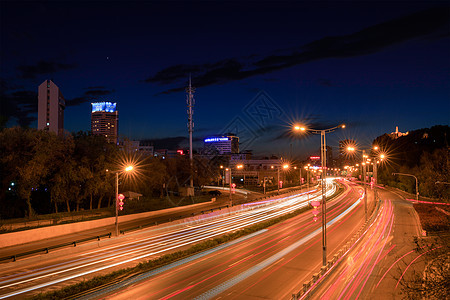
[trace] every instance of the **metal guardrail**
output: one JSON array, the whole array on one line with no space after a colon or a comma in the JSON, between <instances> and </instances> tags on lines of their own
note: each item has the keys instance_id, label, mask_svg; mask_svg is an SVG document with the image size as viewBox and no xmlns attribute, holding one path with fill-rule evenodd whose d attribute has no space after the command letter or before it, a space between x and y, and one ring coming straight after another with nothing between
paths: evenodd
<instances>
[{"instance_id":1,"label":"metal guardrail","mask_svg":"<svg viewBox=\"0 0 450 300\"><path fill-rule=\"evenodd\" d=\"M57 245L47 247L29 251L16 254L3 257L0 257L0 261L8 260L12 260L14 262L20 257L28 256L41 253L47 254L51 250L62 248L68 246L72 246L72 244L75 248L78 244L89 241L94 240L98 240L99 242L102 237L106 237L111 238L111 232L106 234L105 234L87 238L82 239Z\"/></svg>"},{"instance_id":2,"label":"metal guardrail","mask_svg":"<svg viewBox=\"0 0 450 300\"><path fill-rule=\"evenodd\" d=\"M220 210L224 208L228 208L230 206L228 205L224 205L226 206L222 206L215 208L210 209L199 211L201 212L195 213L195 212L190 214L177 216L175 217L169 218L161 222L154 222L134 227L124 230L120 230L120 234L125 234L126 232L130 232L157 225L159 224L166 223L185 218L193 217L197 215L202 215L202 214L214 212L216 210Z\"/></svg>"}]
</instances>

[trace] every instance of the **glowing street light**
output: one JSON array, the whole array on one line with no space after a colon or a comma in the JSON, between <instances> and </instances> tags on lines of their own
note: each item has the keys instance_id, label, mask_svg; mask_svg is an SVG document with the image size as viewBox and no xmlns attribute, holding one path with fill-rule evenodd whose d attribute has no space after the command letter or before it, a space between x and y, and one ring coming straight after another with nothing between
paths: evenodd
<instances>
[{"instance_id":1,"label":"glowing street light","mask_svg":"<svg viewBox=\"0 0 450 300\"><path fill-rule=\"evenodd\" d=\"M116 195L115 214L115 235L118 236L119 236L118 213L119 209L119 202L121 201L119 198L118 185L119 187L119 173L121 173L121 171L117 171L116 173L115 171L116 179ZM124 168L125 173L126 172L129 172L133 170L134 169L133 166L130 165Z\"/></svg>"},{"instance_id":2,"label":"glowing street light","mask_svg":"<svg viewBox=\"0 0 450 300\"><path fill-rule=\"evenodd\" d=\"M345 124L343 124L330 128L321 130L311 129L305 126L295 125L293 129L296 131L307 131L312 133L321 135L321 157L322 181L322 233L323 255L323 263L324 267L327 263L326 250L327 245L326 238L326 191L325 193L326 186L326 141L325 136L326 138L326 133L332 132L339 128L346 128Z\"/></svg>"},{"instance_id":3,"label":"glowing street light","mask_svg":"<svg viewBox=\"0 0 450 300\"><path fill-rule=\"evenodd\" d=\"M225 170L229 171L230 180L229 185L229 196L230 202L230 206L231 208L233 204L232 199L232 191L233 187L232 178L232 168L231 166ZM235 168L240 169L244 167L242 166L244 165L240 164L235 166L237 167Z\"/></svg>"}]
</instances>

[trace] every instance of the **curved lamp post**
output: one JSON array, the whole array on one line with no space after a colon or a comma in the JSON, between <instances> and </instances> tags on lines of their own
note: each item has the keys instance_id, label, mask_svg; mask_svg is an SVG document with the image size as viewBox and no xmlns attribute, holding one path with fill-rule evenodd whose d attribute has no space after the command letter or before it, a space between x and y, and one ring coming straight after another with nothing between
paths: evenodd
<instances>
[{"instance_id":1,"label":"curved lamp post","mask_svg":"<svg viewBox=\"0 0 450 300\"><path fill-rule=\"evenodd\" d=\"M230 207L234 206L233 205L232 198L232 169L231 164L229 168L230 169L226 169L229 170L230 181L229 182L229 191ZM244 167L242 166L244 165L240 164L235 167L238 169L240 169Z\"/></svg>"},{"instance_id":2,"label":"curved lamp post","mask_svg":"<svg viewBox=\"0 0 450 300\"><path fill-rule=\"evenodd\" d=\"M355 148L357 147L352 146L348 146L346 150L350 152L352 152L361 151L363 160L361 164L361 174L363 178L364 192L364 201L365 217L366 221L368 219L367 206L367 188L368 182L366 182L367 172L367 164L370 163L368 154L367 156L366 154L366 150L359 150ZM378 160L377 162L378 157L374 157L376 158L374 162L373 163L373 172L374 184L375 188L374 187L374 195L376 195L375 189L376 187L377 181L377 166ZM380 160L383 160L385 157L384 153L379 155ZM377 151L379 150L377 146L375 146L371 149Z\"/></svg>"},{"instance_id":3,"label":"curved lamp post","mask_svg":"<svg viewBox=\"0 0 450 300\"><path fill-rule=\"evenodd\" d=\"M417 177L411 174L399 173L392 173L392 175L400 175L413 177L415 178L416 188L416 200L418 203L419 199L419 194L418 185L418 181Z\"/></svg>"},{"instance_id":4,"label":"curved lamp post","mask_svg":"<svg viewBox=\"0 0 450 300\"><path fill-rule=\"evenodd\" d=\"M119 236L118 213L119 209L119 195L118 191L119 181L119 173L128 172L132 171L133 170L133 166L127 166L121 171L119 171L115 172L116 178L116 194L115 213L115 235L118 236Z\"/></svg>"},{"instance_id":5,"label":"curved lamp post","mask_svg":"<svg viewBox=\"0 0 450 300\"><path fill-rule=\"evenodd\" d=\"M326 184L326 137L325 139L326 134L334 131L339 128L345 128L345 124L341 124L341 125L326 129L318 130L314 129L310 129L299 125L294 126L294 131L305 131L310 132L314 134L321 134L321 156L322 178L322 234L323 256L323 266L325 266L327 262L326 249L327 245L326 238L326 198L325 194Z\"/></svg>"}]
</instances>

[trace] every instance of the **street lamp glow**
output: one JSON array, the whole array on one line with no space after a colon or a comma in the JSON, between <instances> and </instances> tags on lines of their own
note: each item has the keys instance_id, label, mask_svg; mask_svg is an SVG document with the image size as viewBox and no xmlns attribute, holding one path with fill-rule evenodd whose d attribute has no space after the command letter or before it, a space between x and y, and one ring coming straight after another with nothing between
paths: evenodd
<instances>
[{"instance_id":1,"label":"street lamp glow","mask_svg":"<svg viewBox=\"0 0 450 300\"><path fill-rule=\"evenodd\" d=\"M243 165L241 164L239 165L237 165L237 167L238 169L243 168Z\"/></svg>"},{"instance_id":2,"label":"street lamp glow","mask_svg":"<svg viewBox=\"0 0 450 300\"><path fill-rule=\"evenodd\" d=\"M306 129L306 128L302 126L296 125L295 127L294 125L294 130L299 131L305 131Z\"/></svg>"},{"instance_id":3,"label":"street lamp glow","mask_svg":"<svg viewBox=\"0 0 450 300\"><path fill-rule=\"evenodd\" d=\"M125 169L125 171L129 172L129 171L133 170L133 166L127 166Z\"/></svg>"},{"instance_id":4,"label":"street lamp glow","mask_svg":"<svg viewBox=\"0 0 450 300\"><path fill-rule=\"evenodd\" d=\"M285 169L289 168L289 165L288 164L284 164L283 167Z\"/></svg>"},{"instance_id":5,"label":"street lamp glow","mask_svg":"<svg viewBox=\"0 0 450 300\"><path fill-rule=\"evenodd\" d=\"M351 146L348 146L347 149L349 151L355 151L355 148Z\"/></svg>"}]
</instances>

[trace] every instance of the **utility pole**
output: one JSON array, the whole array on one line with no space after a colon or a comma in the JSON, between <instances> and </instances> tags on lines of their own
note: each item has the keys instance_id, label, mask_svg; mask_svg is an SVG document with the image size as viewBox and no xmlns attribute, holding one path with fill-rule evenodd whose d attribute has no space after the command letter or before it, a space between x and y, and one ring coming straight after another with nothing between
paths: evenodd
<instances>
[{"instance_id":1,"label":"utility pole","mask_svg":"<svg viewBox=\"0 0 450 300\"><path fill-rule=\"evenodd\" d=\"M321 130L320 132L321 136L321 155L322 177L322 234L323 256L323 266L325 266L327 262L327 251L326 220L326 139L325 135L326 131L325 130Z\"/></svg>"},{"instance_id":2,"label":"utility pole","mask_svg":"<svg viewBox=\"0 0 450 300\"><path fill-rule=\"evenodd\" d=\"M191 76L189 76L189 85L186 89L187 97L187 103L188 111L187 109L188 117L188 125L189 137L189 141L190 169L190 188L188 194L189 196L193 195L193 160L193 130L194 126L193 117L194 112L193 107L195 103L194 94L196 89L192 87L191 82Z\"/></svg>"},{"instance_id":3,"label":"utility pole","mask_svg":"<svg viewBox=\"0 0 450 300\"><path fill-rule=\"evenodd\" d=\"M367 163L367 158L365 152L365 150L363 150L363 160L362 164L363 168L363 175L364 177L363 181L364 187L364 201L365 217L366 222L368 217L367 212L367 184L366 179L367 171L366 167Z\"/></svg>"}]
</instances>

